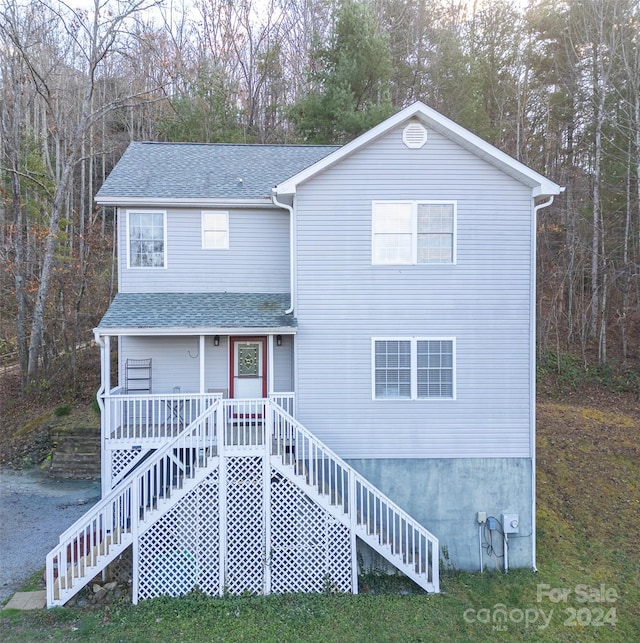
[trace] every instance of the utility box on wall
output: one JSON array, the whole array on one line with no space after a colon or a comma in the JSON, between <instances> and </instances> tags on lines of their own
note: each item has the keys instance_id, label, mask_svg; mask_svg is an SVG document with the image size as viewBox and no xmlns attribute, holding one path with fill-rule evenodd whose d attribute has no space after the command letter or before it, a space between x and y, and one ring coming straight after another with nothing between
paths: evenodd
<instances>
[{"instance_id":1,"label":"utility box on wall","mask_svg":"<svg viewBox=\"0 0 640 643\"><path fill-rule=\"evenodd\" d=\"M511 534L518 533L519 529L519 514L515 513L502 513L502 525L504 534Z\"/></svg>"}]
</instances>

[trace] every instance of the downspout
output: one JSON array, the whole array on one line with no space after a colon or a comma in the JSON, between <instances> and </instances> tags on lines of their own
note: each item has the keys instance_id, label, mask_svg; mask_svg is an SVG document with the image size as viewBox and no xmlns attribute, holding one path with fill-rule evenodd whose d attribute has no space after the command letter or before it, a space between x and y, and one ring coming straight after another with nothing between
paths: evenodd
<instances>
[{"instance_id":1,"label":"downspout","mask_svg":"<svg viewBox=\"0 0 640 643\"><path fill-rule=\"evenodd\" d=\"M538 211L551 205L554 200L553 194L548 200L533 207L532 236L533 251L532 256L532 296L531 309L533 313L532 317L531 344L530 348L532 359L532 369L530 386L531 414L530 450L531 454L532 478L531 514L532 526L532 570L537 573L536 532L536 371L535 367L536 359L536 309L537 287L536 282L537 232L537 219Z\"/></svg>"},{"instance_id":2,"label":"downspout","mask_svg":"<svg viewBox=\"0 0 640 643\"><path fill-rule=\"evenodd\" d=\"M103 395L105 391L105 369L110 367L110 355L106 356L107 366L105 365L106 343L104 339L96 329L94 332L94 338L96 343L100 349L100 357L101 371L100 386L96 394L97 401L100 411L100 419L101 435L100 444L101 488L102 498L109 492L107 481L105 450L106 443L105 440L106 430L105 425L106 421Z\"/></svg>"},{"instance_id":3,"label":"downspout","mask_svg":"<svg viewBox=\"0 0 640 643\"><path fill-rule=\"evenodd\" d=\"M96 343L100 349L101 362L101 373L100 386L96 394L96 399L102 415L104 411L104 404L102 398L102 396L105 390L104 364L105 350L105 342L103 338L96 329L94 331L94 338Z\"/></svg>"},{"instance_id":4,"label":"downspout","mask_svg":"<svg viewBox=\"0 0 640 643\"><path fill-rule=\"evenodd\" d=\"M293 313L295 307L294 303L295 299L295 289L294 252L294 223L293 206L278 201L276 192L276 188L272 188L272 202L277 206L289 211L290 217L290 288L291 298L290 307L285 312L285 314L289 314Z\"/></svg>"}]
</instances>

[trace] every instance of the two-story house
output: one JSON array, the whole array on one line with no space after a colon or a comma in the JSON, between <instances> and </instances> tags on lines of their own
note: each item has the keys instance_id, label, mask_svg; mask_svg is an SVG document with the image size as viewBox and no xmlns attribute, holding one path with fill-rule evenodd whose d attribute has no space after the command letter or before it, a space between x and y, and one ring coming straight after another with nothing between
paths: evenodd
<instances>
[{"instance_id":1,"label":"two-story house","mask_svg":"<svg viewBox=\"0 0 640 643\"><path fill-rule=\"evenodd\" d=\"M424 105L416 102L345 146L231 145L132 143L98 193L96 201L117 211L118 293L94 334L102 354L102 501L66 532L48 558L48 605L62 604L112 561L132 551L133 601L162 594L178 595L197 588L205 592L357 591L358 567L379 555L428 591L439 591L439 561L470 570L497 563L487 552L486 542L502 555L500 565L535 567L535 284L536 212L563 189Z\"/></svg>"}]
</instances>

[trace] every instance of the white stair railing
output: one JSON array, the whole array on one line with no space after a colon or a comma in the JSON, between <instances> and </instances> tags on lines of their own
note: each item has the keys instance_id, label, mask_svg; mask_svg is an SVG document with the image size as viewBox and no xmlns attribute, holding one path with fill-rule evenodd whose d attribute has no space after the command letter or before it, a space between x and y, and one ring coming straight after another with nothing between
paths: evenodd
<instances>
[{"instance_id":1,"label":"white stair railing","mask_svg":"<svg viewBox=\"0 0 640 643\"><path fill-rule=\"evenodd\" d=\"M185 431L160 448L146 461L60 536L58 545L46 556L47 607L63 605L120 554L150 525L190 490L205 475L208 467L217 450L221 402L217 400L202 413Z\"/></svg>"},{"instance_id":2,"label":"white stair railing","mask_svg":"<svg viewBox=\"0 0 640 643\"><path fill-rule=\"evenodd\" d=\"M439 543L436 537L369 482L290 415L276 405L272 405L272 419L274 452L280 456L283 465L294 470L296 478L305 485L313 488L337 519L351 526L357 536L409 577L426 591L439 592Z\"/></svg>"},{"instance_id":3,"label":"white stair railing","mask_svg":"<svg viewBox=\"0 0 640 643\"><path fill-rule=\"evenodd\" d=\"M216 400L187 429L160 448L82 517L61 535L58 544L47 556L46 578L48 607L63 605L109 564L207 475L221 454L259 450L270 458L272 466L279 470L377 552L427 591L439 592L439 551L437 538L413 519L314 436L273 400Z\"/></svg>"}]
</instances>

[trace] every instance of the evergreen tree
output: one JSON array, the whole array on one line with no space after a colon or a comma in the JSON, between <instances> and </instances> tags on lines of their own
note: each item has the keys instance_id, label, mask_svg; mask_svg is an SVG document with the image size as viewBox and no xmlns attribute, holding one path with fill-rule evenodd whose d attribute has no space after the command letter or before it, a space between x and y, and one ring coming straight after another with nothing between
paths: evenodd
<instances>
[{"instance_id":1,"label":"evergreen tree","mask_svg":"<svg viewBox=\"0 0 640 643\"><path fill-rule=\"evenodd\" d=\"M328 44L316 46L311 56L312 64L309 80L312 87L311 93L294 104L291 115L301 139L312 143L343 143L366 131L392 113L393 109L389 94L389 84L392 72L390 48L387 36L379 30L371 5L358 0L343 0L337 8L335 26Z\"/></svg>"},{"instance_id":2,"label":"evergreen tree","mask_svg":"<svg viewBox=\"0 0 640 643\"><path fill-rule=\"evenodd\" d=\"M186 91L170 99L170 109L157 123L159 133L169 141L176 142L245 142L242 128L238 120L237 110L230 103L233 95L228 81L219 70L215 69L205 61L199 69L193 82L187 84Z\"/></svg>"}]
</instances>

